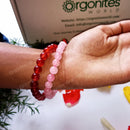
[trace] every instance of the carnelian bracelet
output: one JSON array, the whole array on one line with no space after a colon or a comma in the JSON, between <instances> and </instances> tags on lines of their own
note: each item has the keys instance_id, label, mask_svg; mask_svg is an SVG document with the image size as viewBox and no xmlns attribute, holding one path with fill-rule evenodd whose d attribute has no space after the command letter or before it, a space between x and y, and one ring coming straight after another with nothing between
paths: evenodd
<instances>
[{"instance_id":1,"label":"carnelian bracelet","mask_svg":"<svg viewBox=\"0 0 130 130\"><path fill-rule=\"evenodd\" d=\"M55 77L54 75L57 74L58 70L58 68L57 68L60 64L60 59L62 58L62 54L67 44L67 42L64 38L64 40L60 42L58 46L56 44L52 44L50 45L46 48L43 51L40 55L40 58L36 61L37 65L34 68L34 74L33 72L32 77L31 88L32 94L36 99L41 100L45 100L43 99L48 98L50 99L54 97L57 91L58 90L51 90L52 86L53 86L52 82L54 81ZM47 81L45 83L45 88L43 93L40 92L38 88L38 81L40 78L40 74L42 71L42 67L44 64L45 60L49 57L51 53L55 52L56 50L55 58L52 62L53 66L50 69L50 73L47 77ZM65 90L65 94L63 94L63 98L66 105L66 106L71 107L75 105L79 102L80 98L80 91L83 91L83 89L74 89L70 90Z\"/></svg>"},{"instance_id":2,"label":"carnelian bracelet","mask_svg":"<svg viewBox=\"0 0 130 130\"><path fill-rule=\"evenodd\" d=\"M57 45L56 44L52 44L50 45L44 49L42 53L41 52L40 57L41 58L37 59L36 63L38 64L34 67L34 73L32 75L32 80L30 84L31 86L31 90L32 94L36 99L40 100L44 100L46 98L44 92L42 94L39 90L38 85L38 81L40 78L40 74L42 71L42 66L44 65L45 61L50 55L52 53L56 51Z\"/></svg>"}]
</instances>

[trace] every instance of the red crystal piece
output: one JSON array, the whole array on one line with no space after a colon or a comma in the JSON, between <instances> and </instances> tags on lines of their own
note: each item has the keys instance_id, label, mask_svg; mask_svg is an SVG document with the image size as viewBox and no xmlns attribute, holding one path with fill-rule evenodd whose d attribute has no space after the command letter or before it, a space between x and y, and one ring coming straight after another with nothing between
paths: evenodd
<instances>
[{"instance_id":1,"label":"red crystal piece","mask_svg":"<svg viewBox=\"0 0 130 130\"><path fill-rule=\"evenodd\" d=\"M35 66L34 68L34 72L37 74L39 74L42 70L43 69L39 66Z\"/></svg>"},{"instance_id":2,"label":"red crystal piece","mask_svg":"<svg viewBox=\"0 0 130 130\"><path fill-rule=\"evenodd\" d=\"M40 54L40 58L45 61L48 57L45 52L43 52Z\"/></svg>"},{"instance_id":3,"label":"red crystal piece","mask_svg":"<svg viewBox=\"0 0 130 130\"><path fill-rule=\"evenodd\" d=\"M66 106L71 107L75 105L79 102L80 96L80 90L67 90L65 94L63 94L63 98L66 105Z\"/></svg>"},{"instance_id":4,"label":"red crystal piece","mask_svg":"<svg viewBox=\"0 0 130 130\"><path fill-rule=\"evenodd\" d=\"M130 130L130 126L128 126L128 130Z\"/></svg>"},{"instance_id":5,"label":"red crystal piece","mask_svg":"<svg viewBox=\"0 0 130 130\"><path fill-rule=\"evenodd\" d=\"M40 57L37 61L37 65L41 67L44 65L44 59L43 61Z\"/></svg>"},{"instance_id":6,"label":"red crystal piece","mask_svg":"<svg viewBox=\"0 0 130 130\"><path fill-rule=\"evenodd\" d=\"M33 81L38 81L40 77L40 75L35 73L33 73L32 76Z\"/></svg>"}]
</instances>

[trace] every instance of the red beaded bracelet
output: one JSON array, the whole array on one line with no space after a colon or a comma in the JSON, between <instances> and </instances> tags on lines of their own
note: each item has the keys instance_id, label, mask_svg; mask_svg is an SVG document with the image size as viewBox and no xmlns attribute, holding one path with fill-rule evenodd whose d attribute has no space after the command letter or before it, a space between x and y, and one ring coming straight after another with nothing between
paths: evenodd
<instances>
[{"instance_id":1,"label":"red beaded bracelet","mask_svg":"<svg viewBox=\"0 0 130 130\"><path fill-rule=\"evenodd\" d=\"M42 71L42 66L43 66L45 61L50 55L52 53L56 51L57 45L56 44L53 44L49 45L47 48L46 47L40 55L40 57L36 62L37 64L34 68L34 73L32 75L32 80L30 84L31 86L31 90L32 94L36 99L40 100L44 100L46 98L44 92L42 93L40 93L38 86L38 81L40 78L40 74Z\"/></svg>"}]
</instances>

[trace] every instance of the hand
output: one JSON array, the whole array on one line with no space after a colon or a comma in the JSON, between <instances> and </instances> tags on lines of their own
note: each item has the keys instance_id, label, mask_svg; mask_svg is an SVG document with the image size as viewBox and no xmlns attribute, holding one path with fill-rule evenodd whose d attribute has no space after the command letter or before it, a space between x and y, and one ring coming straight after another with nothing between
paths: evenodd
<instances>
[{"instance_id":1,"label":"hand","mask_svg":"<svg viewBox=\"0 0 130 130\"><path fill-rule=\"evenodd\" d=\"M62 73L60 75L65 80L63 80L61 85L57 86L57 88L62 88L66 89L69 88L76 89L87 88L98 87L115 84L122 83L126 82L130 80L130 20L126 20L128 21L122 21L114 24L108 25L104 25L98 26L94 28L84 32L74 37L69 43L67 47L63 57L61 69Z\"/></svg>"}]
</instances>

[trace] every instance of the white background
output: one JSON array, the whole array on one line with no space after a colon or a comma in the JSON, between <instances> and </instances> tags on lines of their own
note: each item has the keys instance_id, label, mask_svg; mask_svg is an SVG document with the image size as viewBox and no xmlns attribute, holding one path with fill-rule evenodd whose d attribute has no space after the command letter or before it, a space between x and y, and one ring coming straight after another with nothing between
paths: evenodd
<instances>
[{"instance_id":1,"label":"white background","mask_svg":"<svg viewBox=\"0 0 130 130\"><path fill-rule=\"evenodd\" d=\"M123 88L128 85L130 84L129 83L125 84L113 86L110 90L108 87L98 89L94 89L86 90L83 92L81 92L81 99L78 105L77 105L72 108L67 108L64 104L63 100L62 95L61 93L58 93L54 99L50 100L46 100L42 102L37 102L31 95L30 91L25 89L23 93L29 95L32 101L36 102L36 105L40 105L39 110L40 110L40 114L36 114L32 116L31 116L29 111L27 110L26 112L22 113L17 113L14 117L13 115L13 120L9 121L12 125L7 129L12 130L105 130L105 129L99 120L103 117L107 119L115 128L117 130L127 130L128 126L129 124L130 126L130 105L125 98L124 94L123 93ZM9 0L0 0L0 32L1 32L6 35L9 39L13 39L15 38L20 39L23 41L21 33L18 26L11 6Z\"/></svg>"}]
</instances>

